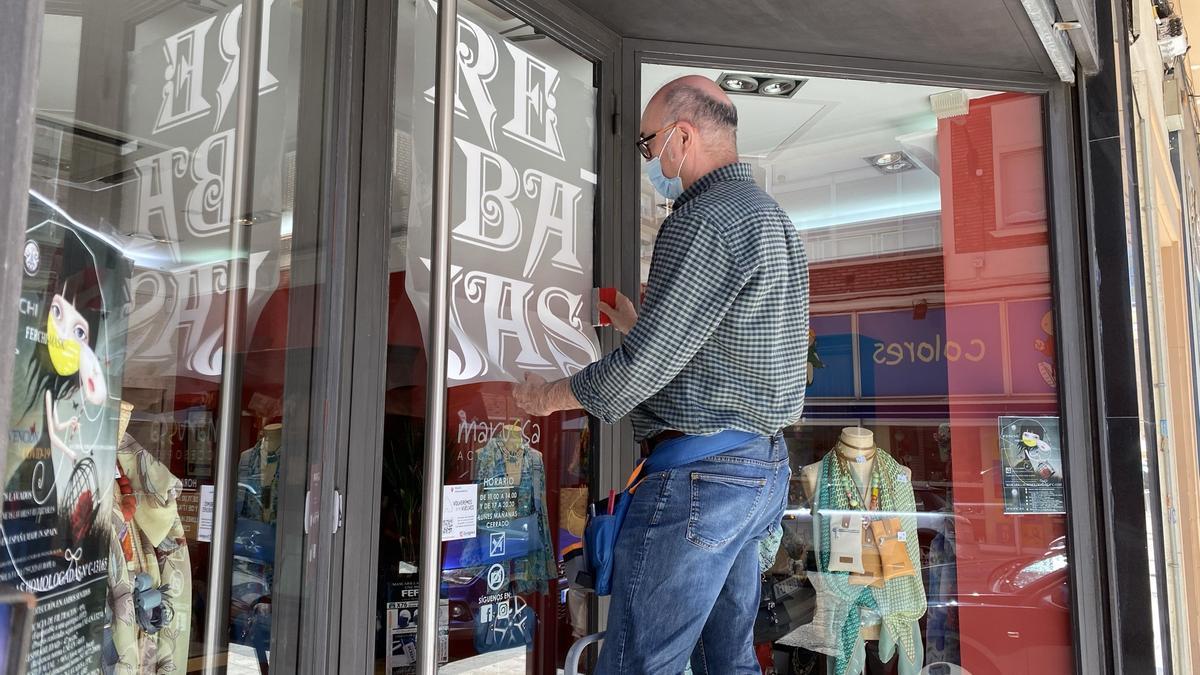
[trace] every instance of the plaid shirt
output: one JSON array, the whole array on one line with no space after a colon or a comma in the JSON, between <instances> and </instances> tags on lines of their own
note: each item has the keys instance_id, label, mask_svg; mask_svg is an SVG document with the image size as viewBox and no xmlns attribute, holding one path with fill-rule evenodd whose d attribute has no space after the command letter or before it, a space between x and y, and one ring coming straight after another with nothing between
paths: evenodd
<instances>
[{"instance_id":1,"label":"plaid shirt","mask_svg":"<svg viewBox=\"0 0 1200 675\"><path fill-rule=\"evenodd\" d=\"M692 434L710 434L729 429L771 434L799 419L803 408L808 344L808 274L806 254L796 228L776 202L754 183L749 165L738 163L719 168L694 183L676 200L657 237L639 320L619 348L573 376L569 385L585 410L609 424L630 413L636 439L641 440L666 429Z\"/></svg>"}]
</instances>

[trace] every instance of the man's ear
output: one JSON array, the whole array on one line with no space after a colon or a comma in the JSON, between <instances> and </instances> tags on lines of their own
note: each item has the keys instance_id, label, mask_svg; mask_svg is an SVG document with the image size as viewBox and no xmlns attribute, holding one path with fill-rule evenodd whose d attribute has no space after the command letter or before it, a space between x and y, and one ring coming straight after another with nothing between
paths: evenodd
<instances>
[{"instance_id":1,"label":"man's ear","mask_svg":"<svg viewBox=\"0 0 1200 675\"><path fill-rule=\"evenodd\" d=\"M694 134L694 128L689 124L685 125L681 124L679 128L680 142L681 150L685 152L692 149L692 145L697 137Z\"/></svg>"}]
</instances>

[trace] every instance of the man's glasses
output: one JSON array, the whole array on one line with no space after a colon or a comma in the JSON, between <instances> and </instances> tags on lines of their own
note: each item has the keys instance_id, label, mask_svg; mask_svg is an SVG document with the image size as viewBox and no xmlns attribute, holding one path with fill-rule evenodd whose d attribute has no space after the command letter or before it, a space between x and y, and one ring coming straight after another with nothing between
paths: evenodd
<instances>
[{"instance_id":1,"label":"man's glasses","mask_svg":"<svg viewBox=\"0 0 1200 675\"><path fill-rule=\"evenodd\" d=\"M653 158L652 152L650 148L650 143L656 136L669 130L676 126L678 122L672 122L666 126L646 136L640 136L636 144L637 148L644 159L648 161Z\"/></svg>"}]
</instances>

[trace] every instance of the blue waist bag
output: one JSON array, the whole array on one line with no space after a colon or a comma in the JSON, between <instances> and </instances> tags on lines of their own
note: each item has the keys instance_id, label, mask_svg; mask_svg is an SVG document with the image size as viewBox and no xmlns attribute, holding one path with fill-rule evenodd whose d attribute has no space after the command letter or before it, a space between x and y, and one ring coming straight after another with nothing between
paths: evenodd
<instances>
[{"instance_id":1,"label":"blue waist bag","mask_svg":"<svg viewBox=\"0 0 1200 675\"><path fill-rule=\"evenodd\" d=\"M728 430L716 434L703 436L685 435L665 441L657 446L650 456L636 467L623 490L615 496L611 514L607 512L607 500L599 503L604 506L597 515L590 515L584 531L583 546L589 579L577 581L593 588L598 596L611 595L614 567L614 553L619 531L627 513L635 490L645 477L655 473L675 468L716 455L762 436L748 432Z\"/></svg>"}]
</instances>

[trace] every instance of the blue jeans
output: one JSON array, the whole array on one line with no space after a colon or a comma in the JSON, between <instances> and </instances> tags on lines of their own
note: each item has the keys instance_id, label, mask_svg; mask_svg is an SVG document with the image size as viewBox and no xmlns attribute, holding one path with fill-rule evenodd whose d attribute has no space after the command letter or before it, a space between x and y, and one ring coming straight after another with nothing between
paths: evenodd
<instances>
[{"instance_id":1,"label":"blue jeans","mask_svg":"<svg viewBox=\"0 0 1200 675\"><path fill-rule=\"evenodd\" d=\"M757 439L716 456L648 476L635 491L616 543L613 586L606 633L596 672L604 675L625 674L676 675L690 663L696 675L760 674L751 641L760 595L759 542L781 518L786 502L790 474L787 449L781 436Z\"/></svg>"}]
</instances>

